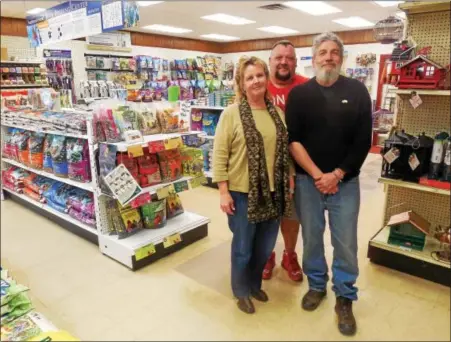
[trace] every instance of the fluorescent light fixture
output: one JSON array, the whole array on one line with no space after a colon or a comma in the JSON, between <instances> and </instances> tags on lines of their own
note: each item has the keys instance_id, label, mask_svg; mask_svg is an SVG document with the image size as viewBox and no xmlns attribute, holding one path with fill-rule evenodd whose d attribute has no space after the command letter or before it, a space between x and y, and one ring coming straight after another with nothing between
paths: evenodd
<instances>
[{"instance_id":1,"label":"fluorescent light fixture","mask_svg":"<svg viewBox=\"0 0 451 342\"><path fill-rule=\"evenodd\" d=\"M326 15L328 14L342 12L341 10L324 2L320 1L288 1L288 2L281 3L286 6L290 7L315 16Z\"/></svg>"},{"instance_id":2,"label":"fluorescent light fixture","mask_svg":"<svg viewBox=\"0 0 451 342\"><path fill-rule=\"evenodd\" d=\"M165 1L136 1L137 5L140 7L148 7L146 6L155 5L163 2Z\"/></svg>"},{"instance_id":3,"label":"fluorescent light fixture","mask_svg":"<svg viewBox=\"0 0 451 342\"><path fill-rule=\"evenodd\" d=\"M371 22L363 18L355 16L351 16L353 17L335 19L331 21L342 25L353 28L366 27L374 26L374 23Z\"/></svg>"},{"instance_id":4,"label":"fluorescent light fixture","mask_svg":"<svg viewBox=\"0 0 451 342\"><path fill-rule=\"evenodd\" d=\"M396 12L395 14L398 18L403 19L405 20L406 18L406 13L402 11L398 11L400 12Z\"/></svg>"},{"instance_id":5,"label":"fluorescent light fixture","mask_svg":"<svg viewBox=\"0 0 451 342\"><path fill-rule=\"evenodd\" d=\"M144 26L143 29L156 31L168 33L185 33L192 32L192 30L188 29L170 26L157 24L153 24L153 25Z\"/></svg>"},{"instance_id":6,"label":"fluorescent light fixture","mask_svg":"<svg viewBox=\"0 0 451 342\"><path fill-rule=\"evenodd\" d=\"M270 26L266 27L262 27L257 29L259 30L271 33L280 34L295 34L300 32L298 31L284 27L276 26Z\"/></svg>"},{"instance_id":7,"label":"fluorescent light fixture","mask_svg":"<svg viewBox=\"0 0 451 342\"><path fill-rule=\"evenodd\" d=\"M218 14L214 14L201 17L202 19L220 22L221 23L232 25L241 25L252 24L256 22L254 21L243 18L221 13L216 13Z\"/></svg>"},{"instance_id":8,"label":"fluorescent light fixture","mask_svg":"<svg viewBox=\"0 0 451 342\"><path fill-rule=\"evenodd\" d=\"M45 11L47 9L41 8L34 8L32 9L27 11L27 13L33 15L41 13Z\"/></svg>"},{"instance_id":9,"label":"fluorescent light fixture","mask_svg":"<svg viewBox=\"0 0 451 342\"><path fill-rule=\"evenodd\" d=\"M201 37L209 39L217 40L230 41L234 40L238 40L241 38L237 37L231 36L219 34L203 34L205 35L201 35Z\"/></svg>"},{"instance_id":10,"label":"fluorescent light fixture","mask_svg":"<svg viewBox=\"0 0 451 342\"><path fill-rule=\"evenodd\" d=\"M395 6L401 3L403 3L406 1L374 1L376 4L382 7L390 7Z\"/></svg>"}]
</instances>

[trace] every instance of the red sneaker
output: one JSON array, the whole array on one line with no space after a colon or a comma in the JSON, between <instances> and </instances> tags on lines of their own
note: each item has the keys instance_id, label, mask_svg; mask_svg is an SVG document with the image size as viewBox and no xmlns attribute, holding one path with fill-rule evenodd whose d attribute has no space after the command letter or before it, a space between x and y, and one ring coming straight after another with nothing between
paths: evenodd
<instances>
[{"instance_id":1,"label":"red sneaker","mask_svg":"<svg viewBox=\"0 0 451 342\"><path fill-rule=\"evenodd\" d=\"M271 279L273 270L275 266L275 252L273 251L271 255L266 264L264 269L262 278L265 280L267 280Z\"/></svg>"},{"instance_id":2,"label":"red sneaker","mask_svg":"<svg viewBox=\"0 0 451 342\"><path fill-rule=\"evenodd\" d=\"M299 264L296 252L292 252L288 253L289 252L284 251L283 255L282 266L284 269L288 271L288 274L291 280L299 282L303 280L303 274L302 269Z\"/></svg>"}]
</instances>

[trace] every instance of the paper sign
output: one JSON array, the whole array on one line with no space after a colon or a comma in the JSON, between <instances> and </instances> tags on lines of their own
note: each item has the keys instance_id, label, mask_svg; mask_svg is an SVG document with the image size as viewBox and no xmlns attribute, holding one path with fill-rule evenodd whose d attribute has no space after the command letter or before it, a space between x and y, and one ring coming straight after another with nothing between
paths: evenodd
<instances>
[{"instance_id":1,"label":"paper sign","mask_svg":"<svg viewBox=\"0 0 451 342\"><path fill-rule=\"evenodd\" d=\"M140 195L130 202L131 207L133 208L137 208L151 202L151 197L150 193L145 193Z\"/></svg>"},{"instance_id":2,"label":"paper sign","mask_svg":"<svg viewBox=\"0 0 451 342\"><path fill-rule=\"evenodd\" d=\"M154 244L150 244L140 248L135 251L135 257L136 261L138 261L156 253L155 247Z\"/></svg>"},{"instance_id":3,"label":"paper sign","mask_svg":"<svg viewBox=\"0 0 451 342\"><path fill-rule=\"evenodd\" d=\"M174 149L182 146L183 144L181 137L174 137L176 138L165 139L164 142L164 146L166 150Z\"/></svg>"},{"instance_id":4,"label":"paper sign","mask_svg":"<svg viewBox=\"0 0 451 342\"><path fill-rule=\"evenodd\" d=\"M174 183L175 192L177 193L189 190L189 186L188 181L184 180L185 181L182 181Z\"/></svg>"},{"instance_id":5,"label":"paper sign","mask_svg":"<svg viewBox=\"0 0 451 342\"><path fill-rule=\"evenodd\" d=\"M169 196L169 194L174 193L175 193L175 191L174 184L170 184L170 185L162 187L156 190L156 192L158 200L161 200Z\"/></svg>"},{"instance_id":6,"label":"paper sign","mask_svg":"<svg viewBox=\"0 0 451 342\"><path fill-rule=\"evenodd\" d=\"M190 183L192 188L195 188L207 183L207 179L206 179L205 175L204 175L197 177L190 180Z\"/></svg>"},{"instance_id":7,"label":"paper sign","mask_svg":"<svg viewBox=\"0 0 451 342\"><path fill-rule=\"evenodd\" d=\"M125 141L128 143L136 143L143 142L143 138L142 133L138 130L130 130L125 132L124 131Z\"/></svg>"},{"instance_id":8,"label":"paper sign","mask_svg":"<svg viewBox=\"0 0 451 342\"><path fill-rule=\"evenodd\" d=\"M412 99L409 99L409 101L414 109L416 109L418 107L423 103L419 95L415 95L410 98Z\"/></svg>"},{"instance_id":9,"label":"paper sign","mask_svg":"<svg viewBox=\"0 0 451 342\"><path fill-rule=\"evenodd\" d=\"M148 143L149 151L149 153L155 153L160 152L165 150L165 146L163 141L162 140L160 141L153 141Z\"/></svg>"},{"instance_id":10,"label":"paper sign","mask_svg":"<svg viewBox=\"0 0 451 342\"><path fill-rule=\"evenodd\" d=\"M143 148L141 145L133 145L127 147L128 155L131 158L136 158L144 155Z\"/></svg>"},{"instance_id":11,"label":"paper sign","mask_svg":"<svg viewBox=\"0 0 451 342\"><path fill-rule=\"evenodd\" d=\"M126 205L132 200L139 195L142 190L139 185L130 173L128 169L122 164L121 164L104 177L105 182L113 194L114 198L118 200L122 206Z\"/></svg>"},{"instance_id":12,"label":"paper sign","mask_svg":"<svg viewBox=\"0 0 451 342\"><path fill-rule=\"evenodd\" d=\"M176 244L181 242L182 240L182 239L179 233L175 233L177 234L174 234L165 238L164 237L163 244L164 248L167 248L172 246Z\"/></svg>"},{"instance_id":13,"label":"paper sign","mask_svg":"<svg viewBox=\"0 0 451 342\"><path fill-rule=\"evenodd\" d=\"M384 159L390 164L394 162L395 160L399 158L400 153L399 149L395 148L391 148L384 156Z\"/></svg>"},{"instance_id":14,"label":"paper sign","mask_svg":"<svg viewBox=\"0 0 451 342\"><path fill-rule=\"evenodd\" d=\"M408 162L411 169L414 170L420 165L419 159L415 153L412 153L409 157L409 158Z\"/></svg>"}]
</instances>

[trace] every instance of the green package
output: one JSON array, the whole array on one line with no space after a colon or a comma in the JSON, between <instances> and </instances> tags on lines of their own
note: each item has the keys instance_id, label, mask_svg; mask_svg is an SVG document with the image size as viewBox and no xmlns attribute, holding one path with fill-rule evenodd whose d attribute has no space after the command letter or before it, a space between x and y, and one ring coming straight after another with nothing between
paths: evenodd
<instances>
[{"instance_id":1,"label":"green package","mask_svg":"<svg viewBox=\"0 0 451 342\"><path fill-rule=\"evenodd\" d=\"M4 324L2 324L0 338L1 336L1 341L24 341L29 339L41 333L41 329L37 325L28 315L20 317L11 322Z\"/></svg>"},{"instance_id":2,"label":"green package","mask_svg":"<svg viewBox=\"0 0 451 342\"><path fill-rule=\"evenodd\" d=\"M8 304L1 306L1 323L3 324L11 321L27 313L33 309L32 303L26 294L22 292L18 294L13 298L12 298Z\"/></svg>"},{"instance_id":3,"label":"green package","mask_svg":"<svg viewBox=\"0 0 451 342\"><path fill-rule=\"evenodd\" d=\"M2 306L9 303L14 297L23 292L29 290L26 286L18 284L13 280L9 279L3 279L2 277L0 286L1 292L1 306Z\"/></svg>"}]
</instances>

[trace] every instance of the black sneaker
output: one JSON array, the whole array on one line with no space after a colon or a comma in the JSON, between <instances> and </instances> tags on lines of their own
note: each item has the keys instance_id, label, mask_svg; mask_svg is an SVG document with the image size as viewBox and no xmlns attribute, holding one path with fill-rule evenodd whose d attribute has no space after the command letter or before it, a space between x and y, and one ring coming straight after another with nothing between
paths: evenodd
<instances>
[{"instance_id":1,"label":"black sneaker","mask_svg":"<svg viewBox=\"0 0 451 342\"><path fill-rule=\"evenodd\" d=\"M302 308L307 311L312 311L316 309L324 298L326 297L327 291L320 291L312 290L310 289L304 296L302 300Z\"/></svg>"},{"instance_id":2,"label":"black sneaker","mask_svg":"<svg viewBox=\"0 0 451 342\"><path fill-rule=\"evenodd\" d=\"M352 300L342 297L337 297L336 300L335 310L338 316L338 326L339 330L343 335L350 336L354 335L356 332L356 321L352 309Z\"/></svg>"}]
</instances>

